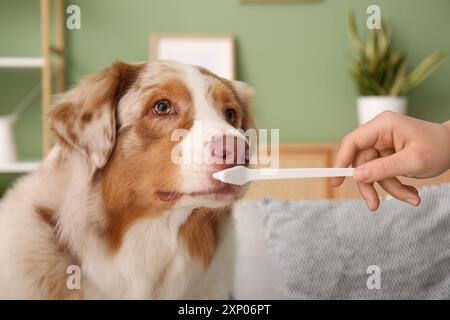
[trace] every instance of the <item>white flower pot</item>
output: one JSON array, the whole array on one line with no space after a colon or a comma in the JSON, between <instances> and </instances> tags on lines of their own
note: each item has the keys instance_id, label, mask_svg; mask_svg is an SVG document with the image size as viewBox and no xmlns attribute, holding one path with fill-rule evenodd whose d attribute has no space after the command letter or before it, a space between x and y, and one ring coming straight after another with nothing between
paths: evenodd
<instances>
[{"instance_id":1,"label":"white flower pot","mask_svg":"<svg viewBox=\"0 0 450 320\"><path fill-rule=\"evenodd\" d=\"M407 105L408 105L406 97L390 96L360 96L357 101L357 105L358 121L360 125L365 123L369 121L384 111L388 110L403 114L407 114Z\"/></svg>"},{"instance_id":2,"label":"white flower pot","mask_svg":"<svg viewBox=\"0 0 450 320\"><path fill-rule=\"evenodd\" d=\"M17 153L13 130L16 120L16 116L0 116L0 163L6 163L13 162L17 161Z\"/></svg>"}]
</instances>

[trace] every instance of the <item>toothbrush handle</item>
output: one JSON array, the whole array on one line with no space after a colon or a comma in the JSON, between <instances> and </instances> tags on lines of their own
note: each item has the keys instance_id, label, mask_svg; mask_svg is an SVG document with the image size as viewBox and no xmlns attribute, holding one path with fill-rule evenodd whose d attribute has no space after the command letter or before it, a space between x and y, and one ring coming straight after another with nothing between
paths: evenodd
<instances>
[{"instance_id":1,"label":"toothbrush handle","mask_svg":"<svg viewBox=\"0 0 450 320\"><path fill-rule=\"evenodd\" d=\"M290 169L284 168L286 169L249 169L249 180L265 180L288 179L312 178L335 177L342 177L353 176L354 168L302 168Z\"/></svg>"}]
</instances>

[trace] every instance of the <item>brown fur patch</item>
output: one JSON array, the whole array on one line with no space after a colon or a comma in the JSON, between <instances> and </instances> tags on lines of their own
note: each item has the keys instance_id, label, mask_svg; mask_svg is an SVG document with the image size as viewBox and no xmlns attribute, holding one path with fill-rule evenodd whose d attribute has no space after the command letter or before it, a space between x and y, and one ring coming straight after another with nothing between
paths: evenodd
<instances>
[{"instance_id":1,"label":"brown fur patch","mask_svg":"<svg viewBox=\"0 0 450 320\"><path fill-rule=\"evenodd\" d=\"M202 75L214 78L218 80L222 81L222 78L213 73L207 69L203 67L199 66L197 67L199 71Z\"/></svg>"},{"instance_id":2,"label":"brown fur patch","mask_svg":"<svg viewBox=\"0 0 450 320\"><path fill-rule=\"evenodd\" d=\"M143 108L141 116L146 116L152 109L156 103L160 100L169 100L174 108L180 112L186 111L193 108L192 103L192 98L190 92L184 83L180 80L176 78L172 78L165 81L161 85L157 86L152 86L151 89L146 89L151 92L151 94L147 101L146 106ZM180 108L183 110L178 110Z\"/></svg>"},{"instance_id":3,"label":"brown fur patch","mask_svg":"<svg viewBox=\"0 0 450 320\"><path fill-rule=\"evenodd\" d=\"M89 156L92 152L92 137L86 137L84 133L87 125L91 126L95 128L97 119L101 117L106 113L110 113L110 120L107 130L98 129L95 139L103 141L104 149L100 151L103 157L107 157L114 141L114 136L109 133L114 132L116 128L116 122L115 115L117 105L120 99L135 83L141 71L147 64L128 64L121 62L116 62L113 66L88 77L81 82L78 86L66 95L62 97L61 101L49 114L50 121L52 130L58 139L64 144L70 146L76 146L83 150Z\"/></svg>"},{"instance_id":4,"label":"brown fur patch","mask_svg":"<svg viewBox=\"0 0 450 320\"><path fill-rule=\"evenodd\" d=\"M55 214L53 210L50 209L45 207L37 206L36 208L35 206L35 211L44 223L54 229L56 226L56 222L54 219Z\"/></svg>"},{"instance_id":5,"label":"brown fur patch","mask_svg":"<svg viewBox=\"0 0 450 320\"><path fill-rule=\"evenodd\" d=\"M57 247L52 244L37 252L28 252L22 264L22 270L25 277L28 277L32 284L33 288L40 292L41 296L35 298L46 299L55 299L59 300L66 299L82 299L83 297L82 290L70 290L67 286L67 279L69 276L67 273L67 268L72 265L79 265L79 262L68 255L61 252L58 247Z\"/></svg>"},{"instance_id":6,"label":"brown fur patch","mask_svg":"<svg viewBox=\"0 0 450 320\"><path fill-rule=\"evenodd\" d=\"M179 231L179 236L186 244L189 254L206 268L209 266L215 254L217 246L220 240L220 229L224 222L224 220L230 217L231 209L227 208L212 209L206 208L199 208L194 210L185 223L181 227Z\"/></svg>"},{"instance_id":7,"label":"brown fur patch","mask_svg":"<svg viewBox=\"0 0 450 320\"><path fill-rule=\"evenodd\" d=\"M126 231L141 218L154 216L170 208L172 204L159 201L155 196L159 188L175 189L177 181L169 178L176 175L176 169L170 161L170 152L173 147L170 143L153 143L149 141L142 141L142 145L133 150L126 148L126 144L130 137L135 135L133 131L129 131L127 135L120 136L118 144L102 174L101 182L106 216L106 224L103 233L113 252L119 249ZM162 160L166 154L168 159Z\"/></svg>"},{"instance_id":8,"label":"brown fur patch","mask_svg":"<svg viewBox=\"0 0 450 320\"><path fill-rule=\"evenodd\" d=\"M235 123L230 124L234 126L241 129L241 125L244 114L244 110L239 103L233 92L226 86L221 82L216 82L211 89L215 107L218 109L220 114L224 114L226 109L231 109L235 110L237 117Z\"/></svg>"},{"instance_id":9,"label":"brown fur patch","mask_svg":"<svg viewBox=\"0 0 450 320\"><path fill-rule=\"evenodd\" d=\"M91 122L93 118L93 113L91 112L87 112L82 115L81 120L82 124L85 124Z\"/></svg>"},{"instance_id":10,"label":"brown fur patch","mask_svg":"<svg viewBox=\"0 0 450 320\"><path fill-rule=\"evenodd\" d=\"M215 102L215 106L223 113L227 107L227 106L239 110L240 121L234 126L245 130L256 127L251 113L251 97L245 97L246 93L242 92L236 88L234 81L220 77L206 69L202 67L198 67L199 72L203 75L214 79L213 86L209 89ZM235 108L237 104L239 107Z\"/></svg>"},{"instance_id":11,"label":"brown fur patch","mask_svg":"<svg viewBox=\"0 0 450 320\"><path fill-rule=\"evenodd\" d=\"M117 89L115 93L115 98L114 103L116 106L121 97L123 97L128 91L137 81L140 74L145 67L147 63L135 64L129 64L121 62L116 62L112 68L116 76L117 81L118 81L117 85Z\"/></svg>"},{"instance_id":12,"label":"brown fur patch","mask_svg":"<svg viewBox=\"0 0 450 320\"><path fill-rule=\"evenodd\" d=\"M80 266L80 260L70 251L69 246L58 238L57 234L57 222L54 210L43 206L36 206L34 210L43 223L51 228L48 239L41 239L46 242L40 244L42 250L35 252L30 252L24 257L23 270L25 275L32 275L31 279L35 287L45 295L39 298L51 299L82 299L82 290L71 290L67 288L67 268L72 265ZM33 246L37 245L35 242Z\"/></svg>"}]
</instances>

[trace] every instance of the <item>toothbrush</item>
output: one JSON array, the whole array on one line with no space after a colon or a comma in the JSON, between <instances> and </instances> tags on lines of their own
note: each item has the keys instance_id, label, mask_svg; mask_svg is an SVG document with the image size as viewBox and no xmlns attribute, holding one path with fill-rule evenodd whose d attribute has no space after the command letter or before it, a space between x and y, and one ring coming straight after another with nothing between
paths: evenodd
<instances>
[{"instance_id":1,"label":"toothbrush","mask_svg":"<svg viewBox=\"0 0 450 320\"><path fill-rule=\"evenodd\" d=\"M265 169L252 169L242 166L237 166L232 168L220 171L213 174L213 178L222 182L237 185L242 185L251 181L264 180L291 179L312 178L335 177L346 177L353 176L354 168L299 168Z\"/></svg>"}]
</instances>

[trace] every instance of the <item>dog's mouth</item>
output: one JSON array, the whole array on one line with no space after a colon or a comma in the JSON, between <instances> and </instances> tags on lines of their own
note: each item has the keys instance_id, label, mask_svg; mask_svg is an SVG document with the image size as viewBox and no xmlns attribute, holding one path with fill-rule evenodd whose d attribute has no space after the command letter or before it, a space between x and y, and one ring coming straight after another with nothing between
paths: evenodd
<instances>
[{"instance_id":1,"label":"dog's mouth","mask_svg":"<svg viewBox=\"0 0 450 320\"><path fill-rule=\"evenodd\" d=\"M228 184L223 184L218 187L214 187L189 193L175 192L160 191L156 192L156 194L160 200L168 202L175 201L179 199L184 196L194 197L211 197L221 199L236 195L237 195L241 192L242 188L241 186Z\"/></svg>"}]
</instances>

